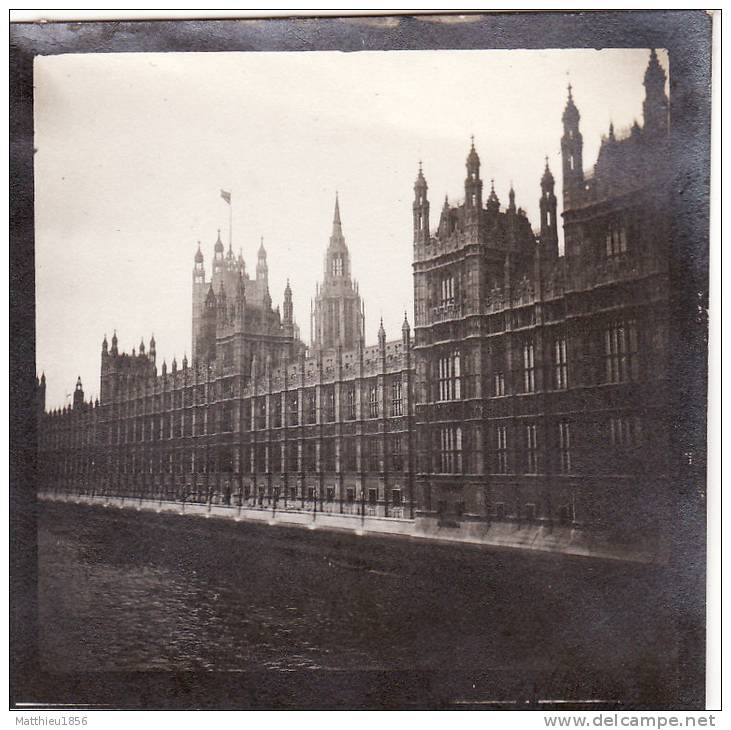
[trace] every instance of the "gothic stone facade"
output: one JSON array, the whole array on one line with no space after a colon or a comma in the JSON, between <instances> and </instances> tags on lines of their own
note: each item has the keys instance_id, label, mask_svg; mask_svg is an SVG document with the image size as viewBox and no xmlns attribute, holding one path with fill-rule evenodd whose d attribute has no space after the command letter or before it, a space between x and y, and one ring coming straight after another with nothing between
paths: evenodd
<instances>
[{"instance_id":1,"label":"gothic stone facade","mask_svg":"<svg viewBox=\"0 0 731 730\"><path fill-rule=\"evenodd\" d=\"M44 488L258 506L428 518L453 526L469 520L600 526L621 532L660 525L668 491L668 308L667 141L669 121L664 72L653 50L645 76L644 122L619 135L611 125L592 171L583 170L580 115L569 86L562 141L564 254L559 256L557 200L547 160L540 186L540 230L536 234L511 189L507 208L502 208L493 187L484 202L479 157L473 143L467 157L464 202L454 207L445 199L436 230L430 228L428 186L421 167L413 190L414 334L405 320L400 339L388 343L381 325L376 346L365 347L363 306L351 272L337 201L324 278L313 307L311 349L304 347L292 316L292 293L288 282L282 312L271 308L264 245L260 248L255 280L248 277L243 260L216 241L212 281L206 281L201 250L196 253L193 280L193 363L156 372L154 341L128 356L102 344L101 402L86 404L79 381L72 407L41 415L40 466ZM44 412L45 382L39 381L39 411Z\"/></svg>"}]
</instances>

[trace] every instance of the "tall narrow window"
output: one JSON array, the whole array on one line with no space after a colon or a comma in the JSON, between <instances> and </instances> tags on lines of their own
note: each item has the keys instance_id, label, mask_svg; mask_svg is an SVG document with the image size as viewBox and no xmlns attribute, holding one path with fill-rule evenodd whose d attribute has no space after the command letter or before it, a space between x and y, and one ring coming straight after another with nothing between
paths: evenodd
<instances>
[{"instance_id":1,"label":"tall narrow window","mask_svg":"<svg viewBox=\"0 0 731 730\"><path fill-rule=\"evenodd\" d=\"M323 388L321 396L322 400L323 420L326 422L331 422L335 420L335 395L333 386L327 386Z\"/></svg>"},{"instance_id":2,"label":"tall narrow window","mask_svg":"<svg viewBox=\"0 0 731 730\"><path fill-rule=\"evenodd\" d=\"M233 402L225 402L222 406L222 426L221 430L224 432L229 432L233 430Z\"/></svg>"},{"instance_id":3,"label":"tall narrow window","mask_svg":"<svg viewBox=\"0 0 731 730\"><path fill-rule=\"evenodd\" d=\"M496 467L496 471L503 474L508 472L507 430L507 426L497 426L496 433L497 438L496 449L497 460Z\"/></svg>"},{"instance_id":4,"label":"tall narrow window","mask_svg":"<svg viewBox=\"0 0 731 730\"><path fill-rule=\"evenodd\" d=\"M559 443L560 469L562 473L570 473L572 469L571 454L571 444L570 423L565 420L559 421Z\"/></svg>"},{"instance_id":5,"label":"tall narrow window","mask_svg":"<svg viewBox=\"0 0 731 730\"><path fill-rule=\"evenodd\" d=\"M256 399L256 422L255 427L258 429L264 429L266 426L266 401L265 397L260 397Z\"/></svg>"},{"instance_id":6,"label":"tall narrow window","mask_svg":"<svg viewBox=\"0 0 731 730\"><path fill-rule=\"evenodd\" d=\"M447 355L439 358L437 365L437 380L438 400L453 400L461 398L461 358L459 350L455 350Z\"/></svg>"},{"instance_id":7,"label":"tall narrow window","mask_svg":"<svg viewBox=\"0 0 731 730\"><path fill-rule=\"evenodd\" d=\"M606 382L613 383L624 382L628 380L636 380L639 374L638 349L638 339L636 323L633 318L623 322L613 322L605 331L605 374Z\"/></svg>"},{"instance_id":8,"label":"tall narrow window","mask_svg":"<svg viewBox=\"0 0 731 730\"><path fill-rule=\"evenodd\" d=\"M462 459L462 431L461 427L447 427L439 430L439 452L438 457L439 471L442 473L462 473L463 464Z\"/></svg>"},{"instance_id":9,"label":"tall narrow window","mask_svg":"<svg viewBox=\"0 0 731 730\"><path fill-rule=\"evenodd\" d=\"M494 396L505 396L505 380L503 372L497 372L494 376Z\"/></svg>"},{"instance_id":10,"label":"tall narrow window","mask_svg":"<svg viewBox=\"0 0 731 730\"><path fill-rule=\"evenodd\" d=\"M449 358L439 358L438 363L438 400L445 400L448 398L449 382Z\"/></svg>"},{"instance_id":11,"label":"tall narrow window","mask_svg":"<svg viewBox=\"0 0 731 730\"><path fill-rule=\"evenodd\" d=\"M377 385L373 384L369 386L369 413L371 418L375 418L379 416L379 412L378 389Z\"/></svg>"},{"instance_id":12,"label":"tall narrow window","mask_svg":"<svg viewBox=\"0 0 731 730\"><path fill-rule=\"evenodd\" d=\"M348 388L346 398L346 418L349 420L354 420L356 417L356 397L355 388L351 386Z\"/></svg>"},{"instance_id":13,"label":"tall narrow window","mask_svg":"<svg viewBox=\"0 0 731 730\"><path fill-rule=\"evenodd\" d=\"M282 403L281 396L278 392L272 396L272 413L273 427L278 428L282 426Z\"/></svg>"},{"instance_id":14,"label":"tall narrow window","mask_svg":"<svg viewBox=\"0 0 731 730\"><path fill-rule=\"evenodd\" d=\"M326 471L335 471L335 444L333 439L324 439L321 445L321 470Z\"/></svg>"},{"instance_id":15,"label":"tall narrow window","mask_svg":"<svg viewBox=\"0 0 731 730\"><path fill-rule=\"evenodd\" d=\"M391 407L391 414L394 416L399 416L403 415L402 388L402 384L400 379L397 379L392 382L391 396L392 394Z\"/></svg>"},{"instance_id":16,"label":"tall narrow window","mask_svg":"<svg viewBox=\"0 0 731 730\"><path fill-rule=\"evenodd\" d=\"M536 424L528 424L526 427L526 472L532 474L538 472L538 456L537 433Z\"/></svg>"},{"instance_id":17,"label":"tall narrow window","mask_svg":"<svg viewBox=\"0 0 731 730\"><path fill-rule=\"evenodd\" d=\"M454 469L456 473L463 473L463 461L462 430L461 426L455 429L454 454Z\"/></svg>"},{"instance_id":18,"label":"tall narrow window","mask_svg":"<svg viewBox=\"0 0 731 730\"><path fill-rule=\"evenodd\" d=\"M291 441L287 443L286 451L287 449L287 469L291 472L297 472L299 469L299 464L298 443L295 441Z\"/></svg>"},{"instance_id":19,"label":"tall narrow window","mask_svg":"<svg viewBox=\"0 0 731 730\"><path fill-rule=\"evenodd\" d=\"M368 438L363 441L363 445L367 451L364 456L364 460L367 465L368 471L373 472L379 472L381 468L380 463L380 440L377 438Z\"/></svg>"},{"instance_id":20,"label":"tall narrow window","mask_svg":"<svg viewBox=\"0 0 731 730\"><path fill-rule=\"evenodd\" d=\"M317 467L316 462L316 444L314 440L304 441L303 471L308 472L315 472Z\"/></svg>"},{"instance_id":21,"label":"tall narrow window","mask_svg":"<svg viewBox=\"0 0 731 730\"><path fill-rule=\"evenodd\" d=\"M402 436L400 433L393 434L390 441L391 465L393 471L399 472L403 470L402 445Z\"/></svg>"},{"instance_id":22,"label":"tall narrow window","mask_svg":"<svg viewBox=\"0 0 731 730\"><path fill-rule=\"evenodd\" d=\"M624 225L616 221L610 223L607 228L606 235L606 254L608 258L612 258L620 256L627 251L626 231Z\"/></svg>"},{"instance_id":23,"label":"tall narrow window","mask_svg":"<svg viewBox=\"0 0 731 730\"><path fill-rule=\"evenodd\" d=\"M355 471L357 467L356 460L355 442L351 437L343 440L342 444L341 461L341 471Z\"/></svg>"},{"instance_id":24,"label":"tall narrow window","mask_svg":"<svg viewBox=\"0 0 731 730\"><path fill-rule=\"evenodd\" d=\"M532 342L529 341L524 343L523 350L524 389L524 393L531 393L535 391L535 373L534 350L534 346Z\"/></svg>"},{"instance_id":25,"label":"tall narrow window","mask_svg":"<svg viewBox=\"0 0 731 730\"><path fill-rule=\"evenodd\" d=\"M563 389L567 388L567 350L565 337L559 337L554 340L554 387L557 389Z\"/></svg>"},{"instance_id":26,"label":"tall narrow window","mask_svg":"<svg viewBox=\"0 0 731 730\"><path fill-rule=\"evenodd\" d=\"M297 392L292 392L288 397L288 422L290 426L297 426L299 423L299 400Z\"/></svg>"},{"instance_id":27,"label":"tall narrow window","mask_svg":"<svg viewBox=\"0 0 731 730\"><path fill-rule=\"evenodd\" d=\"M448 473L452 471L451 458L451 429L440 429L440 450L439 454L440 460L440 466L439 471L443 473Z\"/></svg>"},{"instance_id":28,"label":"tall narrow window","mask_svg":"<svg viewBox=\"0 0 731 730\"><path fill-rule=\"evenodd\" d=\"M461 399L461 356L459 351L455 350L452 354L452 393L454 399Z\"/></svg>"},{"instance_id":29,"label":"tall narrow window","mask_svg":"<svg viewBox=\"0 0 731 730\"><path fill-rule=\"evenodd\" d=\"M624 448L633 447L639 445L641 438L641 423L639 417L623 416L610 417L609 424L609 436L611 446L617 448Z\"/></svg>"},{"instance_id":30,"label":"tall narrow window","mask_svg":"<svg viewBox=\"0 0 731 730\"><path fill-rule=\"evenodd\" d=\"M452 275L444 275L440 281L440 300L439 302L441 306L446 306L454 303L454 280Z\"/></svg>"},{"instance_id":31,"label":"tall narrow window","mask_svg":"<svg viewBox=\"0 0 731 730\"><path fill-rule=\"evenodd\" d=\"M269 471L276 473L280 473L282 468L282 449L280 443L273 443L270 448L269 455Z\"/></svg>"},{"instance_id":32,"label":"tall narrow window","mask_svg":"<svg viewBox=\"0 0 731 730\"><path fill-rule=\"evenodd\" d=\"M310 390L305 397L305 408L306 412L305 421L309 424L314 424L316 421L316 396L314 390Z\"/></svg>"}]
</instances>

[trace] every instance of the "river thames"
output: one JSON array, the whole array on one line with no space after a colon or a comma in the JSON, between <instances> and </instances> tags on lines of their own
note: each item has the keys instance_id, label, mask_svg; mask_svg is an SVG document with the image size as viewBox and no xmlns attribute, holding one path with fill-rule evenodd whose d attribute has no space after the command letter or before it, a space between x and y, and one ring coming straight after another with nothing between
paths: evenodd
<instances>
[{"instance_id":1,"label":"river thames","mask_svg":"<svg viewBox=\"0 0 731 730\"><path fill-rule=\"evenodd\" d=\"M424 543L396 538L377 538L97 507L45 503L40 506L38 547L40 665L49 673L129 672L263 672L274 675L343 671L488 673L527 678L541 686L537 693L625 704L656 696L675 683L675 633L663 568L548 554ZM481 689L501 701L504 687Z\"/></svg>"}]
</instances>

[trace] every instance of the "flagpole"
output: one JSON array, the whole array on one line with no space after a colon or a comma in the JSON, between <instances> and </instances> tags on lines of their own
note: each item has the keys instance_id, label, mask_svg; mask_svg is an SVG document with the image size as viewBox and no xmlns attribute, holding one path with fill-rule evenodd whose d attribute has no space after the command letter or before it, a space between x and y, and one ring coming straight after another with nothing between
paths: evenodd
<instances>
[{"instance_id":1,"label":"flagpole","mask_svg":"<svg viewBox=\"0 0 731 730\"><path fill-rule=\"evenodd\" d=\"M232 200L230 200L229 203L229 248L232 249Z\"/></svg>"}]
</instances>

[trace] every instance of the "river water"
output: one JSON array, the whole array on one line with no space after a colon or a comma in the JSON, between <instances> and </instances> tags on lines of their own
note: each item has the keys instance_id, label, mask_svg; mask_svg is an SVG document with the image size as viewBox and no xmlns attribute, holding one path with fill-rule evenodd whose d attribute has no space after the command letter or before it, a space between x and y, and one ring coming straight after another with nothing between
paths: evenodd
<instances>
[{"instance_id":1,"label":"river water","mask_svg":"<svg viewBox=\"0 0 731 730\"><path fill-rule=\"evenodd\" d=\"M596 694L623 694L641 687L666 685L672 676L674 631L664 594L662 569L552 555L448 545L433 545L394 538L376 538L107 508L43 503L39 520L39 613L42 668L50 672L140 671L269 671L279 673L332 670L502 670L603 677Z\"/></svg>"}]
</instances>

